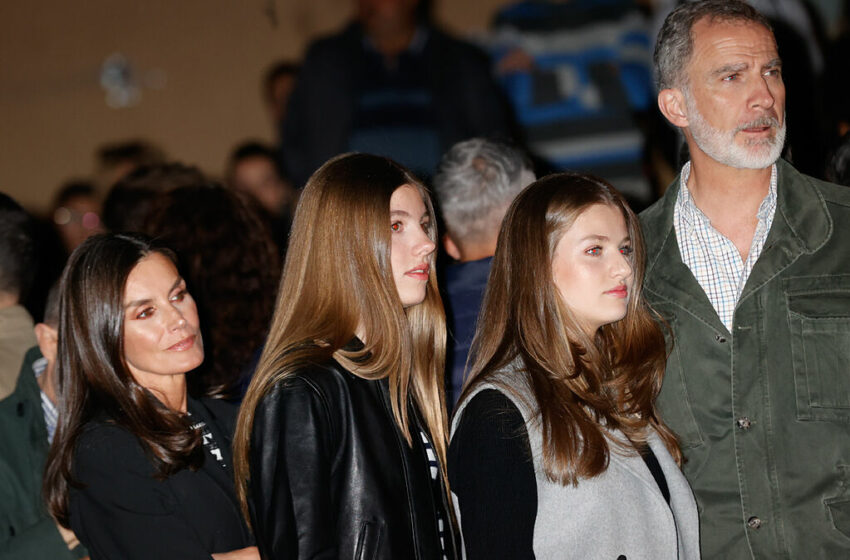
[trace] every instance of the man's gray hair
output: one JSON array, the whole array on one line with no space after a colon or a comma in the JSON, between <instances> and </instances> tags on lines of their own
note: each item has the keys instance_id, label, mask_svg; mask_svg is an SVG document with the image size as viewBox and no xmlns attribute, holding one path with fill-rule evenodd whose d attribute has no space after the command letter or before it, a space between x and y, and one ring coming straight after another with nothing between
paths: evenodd
<instances>
[{"instance_id":1,"label":"man's gray hair","mask_svg":"<svg viewBox=\"0 0 850 560\"><path fill-rule=\"evenodd\" d=\"M535 179L530 163L522 152L503 143L481 138L473 138L455 144L442 158L434 179L434 190L448 232L456 243L484 241L489 237L496 235L507 208L518 193Z\"/></svg>"},{"instance_id":2,"label":"man's gray hair","mask_svg":"<svg viewBox=\"0 0 850 560\"><path fill-rule=\"evenodd\" d=\"M686 2L675 8L666 18L657 38L654 53L654 70L658 91L669 88L684 88L687 84L686 69L693 51L693 26L702 19L707 17L713 20L739 22L751 22L759 24L772 32L772 28L768 20L751 6L739 0L705 0L707 1Z\"/></svg>"}]
</instances>

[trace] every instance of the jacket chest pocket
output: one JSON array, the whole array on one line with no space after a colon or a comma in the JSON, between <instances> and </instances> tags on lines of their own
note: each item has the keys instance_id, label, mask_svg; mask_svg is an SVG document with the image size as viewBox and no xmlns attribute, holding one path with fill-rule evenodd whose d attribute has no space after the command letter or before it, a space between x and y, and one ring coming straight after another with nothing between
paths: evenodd
<instances>
[{"instance_id":1,"label":"jacket chest pocket","mask_svg":"<svg viewBox=\"0 0 850 560\"><path fill-rule=\"evenodd\" d=\"M797 419L807 421L837 421L850 422L850 276L817 278L790 278L785 282L791 340L791 347L796 396Z\"/></svg>"}]
</instances>

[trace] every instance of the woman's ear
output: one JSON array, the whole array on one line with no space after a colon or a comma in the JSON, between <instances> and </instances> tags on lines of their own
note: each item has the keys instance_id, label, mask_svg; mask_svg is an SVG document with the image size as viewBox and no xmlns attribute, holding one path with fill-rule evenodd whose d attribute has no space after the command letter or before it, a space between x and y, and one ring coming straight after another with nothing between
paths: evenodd
<instances>
[{"instance_id":1,"label":"woman's ear","mask_svg":"<svg viewBox=\"0 0 850 560\"><path fill-rule=\"evenodd\" d=\"M677 88L667 88L658 93L658 105L661 112L670 123L679 128L684 128L689 126L687 112L683 92Z\"/></svg>"}]
</instances>

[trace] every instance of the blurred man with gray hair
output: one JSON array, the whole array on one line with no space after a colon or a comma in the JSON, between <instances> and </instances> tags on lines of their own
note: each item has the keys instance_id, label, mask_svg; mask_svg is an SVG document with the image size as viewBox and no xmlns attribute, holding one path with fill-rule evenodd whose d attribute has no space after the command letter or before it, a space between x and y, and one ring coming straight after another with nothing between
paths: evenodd
<instances>
[{"instance_id":1,"label":"blurred man with gray hair","mask_svg":"<svg viewBox=\"0 0 850 560\"><path fill-rule=\"evenodd\" d=\"M434 179L434 190L445 224L446 231L443 240L445 251L458 262L446 268L442 286L444 291L449 337L446 366L447 370L447 404L451 410L459 397L463 383L464 369L484 291L502 220L511 202L522 189L536 179L530 163L520 151L501 143L480 138L473 138L456 144L443 156Z\"/></svg>"}]
</instances>

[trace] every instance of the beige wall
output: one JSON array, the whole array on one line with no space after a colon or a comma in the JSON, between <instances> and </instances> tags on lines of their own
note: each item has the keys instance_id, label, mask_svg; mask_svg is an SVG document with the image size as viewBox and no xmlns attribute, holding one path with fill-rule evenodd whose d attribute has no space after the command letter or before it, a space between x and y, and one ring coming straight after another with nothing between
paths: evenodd
<instances>
[{"instance_id":1,"label":"beige wall","mask_svg":"<svg viewBox=\"0 0 850 560\"><path fill-rule=\"evenodd\" d=\"M172 158L201 166L205 171L219 175L231 146L248 136L271 140L274 135L261 102L259 80L268 65L279 58L300 56L307 41L315 35L337 29L352 13L353 0L94 0L76 2L45 0L36 3L3 1L0 7L0 188L34 211L45 211L56 189L66 179L93 174L95 148L102 143L133 137L150 139L162 147ZM109 109L99 82L99 70L107 55L121 51L143 76L165 76L162 89L143 88L140 104L129 108ZM501 0L437 0L436 18L457 33L481 32ZM273 26L266 12L271 5L277 10L278 26Z\"/></svg>"}]
</instances>

